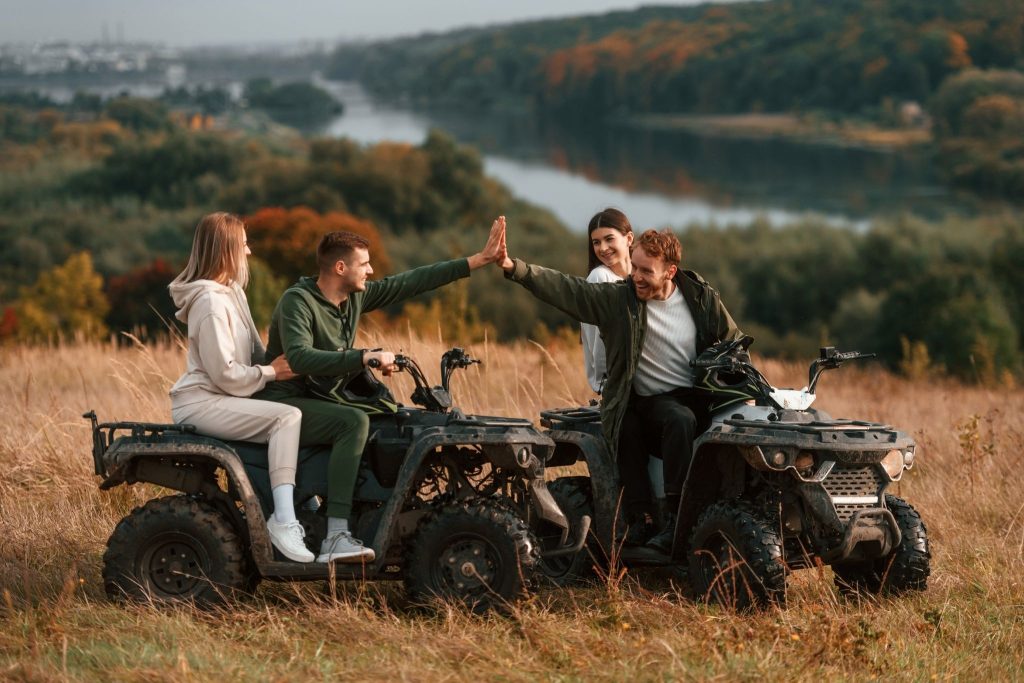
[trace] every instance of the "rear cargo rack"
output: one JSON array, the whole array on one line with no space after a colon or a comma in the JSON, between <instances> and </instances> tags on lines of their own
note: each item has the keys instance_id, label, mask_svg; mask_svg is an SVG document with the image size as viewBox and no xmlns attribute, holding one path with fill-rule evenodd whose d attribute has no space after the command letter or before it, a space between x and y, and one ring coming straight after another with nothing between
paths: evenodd
<instances>
[{"instance_id":1,"label":"rear cargo rack","mask_svg":"<svg viewBox=\"0 0 1024 683\"><path fill-rule=\"evenodd\" d=\"M122 431L129 432L132 438L144 439L162 436L167 433L178 434L196 434L195 425L187 424L172 424L137 422L121 422L99 423L95 411L89 411L81 417L90 420L92 431L94 467L95 474L102 476L106 475L102 460L102 456L118 436L117 432Z\"/></svg>"},{"instance_id":2,"label":"rear cargo rack","mask_svg":"<svg viewBox=\"0 0 1024 683\"><path fill-rule=\"evenodd\" d=\"M540 412L542 426L546 428L553 428L554 423L573 424L578 424L595 422L600 420L600 410L596 407L572 407L547 410Z\"/></svg>"}]
</instances>

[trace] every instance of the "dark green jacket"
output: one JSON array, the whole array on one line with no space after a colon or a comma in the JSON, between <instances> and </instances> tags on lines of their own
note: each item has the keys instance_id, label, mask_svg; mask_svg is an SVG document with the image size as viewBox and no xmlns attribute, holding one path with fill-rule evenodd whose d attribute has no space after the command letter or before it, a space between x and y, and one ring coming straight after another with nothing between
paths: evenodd
<instances>
[{"instance_id":1,"label":"dark green jacket","mask_svg":"<svg viewBox=\"0 0 1024 683\"><path fill-rule=\"evenodd\" d=\"M517 259L511 272L505 276L519 283L539 299L558 308L578 321L598 326L606 349L607 375L601 402L602 427L612 453L616 453L620 428L645 339L648 306L637 297L631 278L611 283L588 283L585 278L570 276L557 271L527 264ZM721 302L718 293L695 272L679 270L674 282L683 295L696 325L696 353L724 339L735 339L743 335Z\"/></svg>"},{"instance_id":2,"label":"dark green jacket","mask_svg":"<svg viewBox=\"0 0 1024 683\"><path fill-rule=\"evenodd\" d=\"M362 350L354 348L360 314L402 301L470 275L468 260L463 258L421 267L375 281L367 281L365 291L353 293L337 307L320 292L314 277L303 277L283 294L272 315L266 357L268 363L283 353L293 371L301 375L328 376L343 376L362 370ZM305 394L305 380L301 377L291 380L271 383L254 397L269 400Z\"/></svg>"}]
</instances>

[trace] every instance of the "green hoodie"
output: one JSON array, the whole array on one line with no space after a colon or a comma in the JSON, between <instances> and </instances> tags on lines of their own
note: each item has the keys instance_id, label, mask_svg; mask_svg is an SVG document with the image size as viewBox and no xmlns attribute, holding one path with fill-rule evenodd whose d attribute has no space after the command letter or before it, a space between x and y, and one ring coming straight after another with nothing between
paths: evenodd
<instances>
[{"instance_id":1,"label":"green hoodie","mask_svg":"<svg viewBox=\"0 0 1024 683\"><path fill-rule=\"evenodd\" d=\"M605 345L607 362L607 378L602 396L601 413L603 431L612 453L617 453L618 438L645 338L647 319L647 304L638 298L631 278L611 283L588 283L585 278L571 276L515 259L513 270L505 276L521 284L537 298L556 307L578 321L598 326ZM721 302L718 293L696 272L679 270L674 280L690 310L696 326L696 353L700 352L719 341L739 338L742 334Z\"/></svg>"},{"instance_id":2,"label":"green hoodie","mask_svg":"<svg viewBox=\"0 0 1024 683\"><path fill-rule=\"evenodd\" d=\"M361 349L353 348L361 314L401 301L470 275L468 260L463 258L424 266L378 280L367 281L365 291L355 292L337 307L320 292L314 277L303 277L283 294L272 315L266 357L268 363L284 353L292 370L300 375L343 376L359 371L363 366ZM303 395L306 391L304 377L298 377L291 380L271 383L254 398L272 400Z\"/></svg>"}]
</instances>

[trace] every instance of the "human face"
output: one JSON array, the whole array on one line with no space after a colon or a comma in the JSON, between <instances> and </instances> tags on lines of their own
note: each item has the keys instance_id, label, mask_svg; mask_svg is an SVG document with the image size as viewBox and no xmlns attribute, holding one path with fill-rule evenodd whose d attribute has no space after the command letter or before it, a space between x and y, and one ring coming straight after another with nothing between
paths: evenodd
<instances>
[{"instance_id":1,"label":"human face","mask_svg":"<svg viewBox=\"0 0 1024 683\"><path fill-rule=\"evenodd\" d=\"M643 301L656 300L665 300L672 294L673 288L672 279L678 270L674 264L668 264L660 257L654 257L650 255L642 248L638 246L632 250L632 277L638 298Z\"/></svg>"},{"instance_id":2,"label":"human face","mask_svg":"<svg viewBox=\"0 0 1024 683\"><path fill-rule=\"evenodd\" d=\"M242 233L243 241L243 247L245 256L249 256L252 253L248 245L247 238L247 233L243 228L243 235Z\"/></svg>"},{"instance_id":3,"label":"human face","mask_svg":"<svg viewBox=\"0 0 1024 683\"><path fill-rule=\"evenodd\" d=\"M600 261L619 276L624 277L629 274L629 252L633 239L633 232L623 233L611 227L600 227L590 233L591 244L595 254Z\"/></svg>"},{"instance_id":4,"label":"human face","mask_svg":"<svg viewBox=\"0 0 1024 683\"><path fill-rule=\"evenodd\" d=\"M350 292L365 291L367 278L374 272L370 264L370 257L367 249L358 247L353 249L351 254L345 259L338 262L342 267L340 274L342 278L342 291Z\"/></svg>"}]
</instances>

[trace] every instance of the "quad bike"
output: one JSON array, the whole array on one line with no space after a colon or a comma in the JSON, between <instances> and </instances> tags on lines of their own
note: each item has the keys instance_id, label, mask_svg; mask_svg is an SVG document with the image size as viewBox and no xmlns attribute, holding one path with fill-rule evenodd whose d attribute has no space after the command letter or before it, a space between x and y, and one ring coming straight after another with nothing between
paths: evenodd
<instances>
[{"instance_id":1,"label":"quad bike","mask_svg":"<svg viewBox=\"0 0 1024 683\"><path fill-rule=\"evenodd\" d=\"M122 519L111 536L102 562L105 588L110 598L212 603L240 592L251 592L260 580L403 579L410 597L417 602L434 596L462 601L478 612L517 599L530 587L541 557L575 554L586 540L590 519L581 519L573 530L545 486L544 471L555 444L524 419L466 415L452 405L448 382L452 372L476 362L458 347L442 355L442 385L431 387L414 359L397 355L395 364L414 379L413 408L396 403L388 390L367 371L352 382L311 387L365 408L370 414L370 435L362 457L353 503L352 530L375 551L375 561L362 565L291 562L273 548L264 522L272 508L266 445L222 441L198 434L191 425L120 422L100 424L92 411L84 416L92 422L94 465L103 490L144 481L181 492L149 501ZM310 547L317 548L326 534L326 517L319 503L326 495L328 447L302 449L297 470L296 509ZM560 530L542 546L529 528L542 520L546 529Z\"/></svg>"},{"instance_id":2,"label":"quad bike","mask_svg":"<svg viewBox=\"0 0 1024 683\"><path fill-rule=\"evenodd\" d=\"M775 389L750 363L745 350L753 340L747 337L714 346L693 361L699 387L707 391L711 412L711 426L696 440L678 511L672 554L644 558L644 564L660 564L686 570L694 596L740 608L785 604L786 574L797 568L831 565L839 590L897 593L924 590L930 571L930 555L926 527L912 505L886 490L914 464L917 447L910 436L887 425L832 417L810 407L821 372L870 355L824 348L810 367L808 386L802 390ZM594 516L596 541L588 545L589 552L543 559L543 572L562 584L579 578L614 547L618 494L617 471L602 437L598 411L593 407L543 411L542 423L556 446L547 466L565 466L584 461L590 474L549 481L549 488L569 519Z\"/></svg>"}]
</instances>

